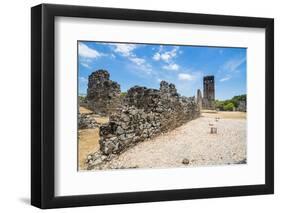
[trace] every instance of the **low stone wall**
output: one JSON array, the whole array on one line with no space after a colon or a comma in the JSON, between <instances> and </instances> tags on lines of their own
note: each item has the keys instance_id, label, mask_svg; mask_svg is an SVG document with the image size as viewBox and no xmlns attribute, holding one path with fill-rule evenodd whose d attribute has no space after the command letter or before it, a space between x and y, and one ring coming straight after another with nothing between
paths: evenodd
<instances>
[{"instance_id":1,"label":"low stone wall","mask_svg":"<svg viewBox=\"0 0 281 213\"><path fill-rule=\"evenodd\" d=\"M78 128L81 129L95 128L99 127L99 126L95 119L94 118L94 114L92 113L86 113L80 114L82 113L78 113Z\"/></svg>"},{"instance_id":2,"label":"low stone wall","mask_svg":"<svg viewBox=\"0 0 281 213\"><path fill-rule=\"evenodd\" d=\"M89 103L88 102L86 98L84 100L80 100L80 98L78 101L79 107L83 107L87 109L90 109L91 108Z\"/></svg>"},{"instance_id":3,"label":"low stone wall","mask_svg":"<svg viewBox=\"0 0 281 213\"><path fill-rule=\"evenodd\" d=\"M186 98L188 97L181 97L177 92L175 86L164 81L162 81L160 85L160 90L152 89L136 86L128 90L128 91L123 101L123 107L109 117L109 123L100 127L100 140L99 140L101 152L106 155L115 154L119 153L127 149L128 147L133 146L137 143L158 135L161 133L171 130L181 125L186 122L196 118L200 116L200 109L194 97Z\"/></svg>"}]
</instances>

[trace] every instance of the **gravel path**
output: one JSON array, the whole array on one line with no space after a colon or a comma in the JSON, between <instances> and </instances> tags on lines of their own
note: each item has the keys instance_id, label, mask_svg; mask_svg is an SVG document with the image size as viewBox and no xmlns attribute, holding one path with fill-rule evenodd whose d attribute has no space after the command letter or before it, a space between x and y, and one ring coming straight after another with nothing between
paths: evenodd
<instances>
[{"instance_id":1,"label":"gravel path","mask_svg":"<svg viewBox=\"0 0 281 213\"><path fill-rule=\"evenodd\" d=\"M209 165L232 164L246 163L246 119L221 119L217 122L212 117L201 117L192 121L172 131L141 143L131 148L116 158L103 165L100 169L136 168L152 168L183 167L188 166ZM217 128L218 134L210 134L210 128L209 123L213 123Z\"/></svg>"}]
</instances>

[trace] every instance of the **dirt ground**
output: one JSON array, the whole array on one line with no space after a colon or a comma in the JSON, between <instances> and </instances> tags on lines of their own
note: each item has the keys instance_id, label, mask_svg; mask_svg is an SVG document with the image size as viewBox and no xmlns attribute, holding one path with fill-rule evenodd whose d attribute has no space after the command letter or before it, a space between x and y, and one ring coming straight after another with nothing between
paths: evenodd
<instances>
[{"instance_id":1,"label":"dirt ground","mask_svg":"<svg viewBox=\"0 0 281 213\"><path fill-rule=\"evenodd\" d=\"M215 113L205 112L201 117L191 121L173 130L146 141L139 143L135 146L129 149L112 160L94 169L100 169L104 170L109 169L150 168L167 168L184 167L225 165L234 164L245 164L247 161L247 133L245 114L238 112L222 112ZM210 132L210 124L217 129L217 134L211 134ZM217 116L221 119L216 120Z\"/></svg>"},{"instance_id":2,"label":"dirt ground","mask_svg":"<svg viewBox=\"0 0 281 213\"><path fill-rule=\"evenodd\" d=\"M79 170L83 170L86 169L85 164L86 159L89 154L95 152L99 150L99 142L98 144L99 136L99 128L94 128L96 129L87 129L79 130L79 137L78 148L79 152L78 156L79 160Z\"/></svg>"},{"instance_id":3,"label":"dirt ground","mask_svg":"<svg viewBox=\"0 0 281 213\"><path fill-rule=\"evenodd\" d=\"M80 105L79 110L81 114L88 113L92 113L92 111L84 107L81 107Z\"/></svg>"},{"instance_id":4,"label":"dirt ground","mask_svg":"<svg viewBox=\"0 0 281 213\"><path fill-rule=\"evenodd\" d=\"M137 165L139 167L161 167L159 159L163 159L164 164L168 166L182 166L181 163L182 158L187 157L194 162L189 165L204 165L208 164L206 160L202 161L202 159L197 156L203 156L204 152L209 154L203 158L209 159L209 163L214 164L235 163L244 159L246 147L245 143L246 121L246 113L242 112L226 112L206 111L202 111L202 117L186 124L186 128L182 127L171 132L172 136L171 138L166 136L164 138L158 137L154 141L149 141L150 145L146 143L141 143L121 155L118 160L115 160L107 165L106 164L104 169L120 167L133 167ZM79 170L86 170L85 160L89 154L98 151L99 147L99 128L94 129L87 129L79 130ZM210 136L206 135L198 141L198 134L188 136L188 133L208 130L209 126L203 127L209 122L213 121L213 118L220 118L219 124L220 128L219 127L220 134L218 134L218 138L214 142L214 136L207 149L205 149L206 141ZM171 147L169 146L170 142L175 143L175 137L179 142L179 146L183 146L189 150L193 150L193 152L183 152L179 159L173 159L169 157L165 163L164 159L169 155L167 155L174 145ZM146 150L154 147L155 145L159 153L158 157L155 161L148 156L141 160L142 157L133 159L133 156L140 156L152 151ZM101 117L97 116L97 122L102 123L108 122L108 117ZM92 112L84 108L80 108L80 112L87 113ZM167 154L165 150L159 148L163 147L163 146L164 140L167 145ZM230 157L224 153L234 152L235 157ZM179 135L181 134L189 137L182 140L180 140ZM232 137L228 139L229 132L233 132ZM194 141L190 144L186 146L186 141ZM237 144L232 141L241 141L242 138L242 143ZM210 151L210 147L215 147L215 150ZM219 140L222 145L219 145L216 141ZM220 150L222 151L216 154L216 150ZM236 132L236 126L239 126ZM178 150L179 152L183 147ZM221 143L223 141L225 141L225 143Z\"/></svg>"},{"instance_id":5,"label":"dirt ground","mask_svg":"<svg viewBox=\"0 0 281 213\"><path fill-rule=\"evenodd\" d=\"M79 170L85 170L86 168L85 162L88 155L99 150L99 141L98 143L99 137L99 128L95 128L93 129L83 129L79 130L78 152ZM102 117L98 115L94 118L99 124L103 124L108 122L109 118L107 117ZM92 111L84 107L80 107L79 109L81 114L86 113L92 113Z\"/></svg>"},{"instance_id":6,"label":"dirt ground","mask_svg":"<svg viewBox=\"0 0 281 213\"><path fill-rule=\"evenodd\" d=\"M97 123L104 124L104 123L108 123L109 119L108 117L104 117L97 115L96 115L95 119ZM81 114L92 113L94 112L84 107L79 107L79 110Z\"/></svg>"},{"instance_id":7,"label":"dirt ground","mask_svg":"<svg viewBox=\"0 0 281 213\"><path fill-rule=\"evenodd\" d=\"M206 110L202 110L202 116L205 117L215 118L217 117L223 119L246 119L247 113L245 112L240 112L224 111L216 111Z\"/></svg>"}]
</instances>

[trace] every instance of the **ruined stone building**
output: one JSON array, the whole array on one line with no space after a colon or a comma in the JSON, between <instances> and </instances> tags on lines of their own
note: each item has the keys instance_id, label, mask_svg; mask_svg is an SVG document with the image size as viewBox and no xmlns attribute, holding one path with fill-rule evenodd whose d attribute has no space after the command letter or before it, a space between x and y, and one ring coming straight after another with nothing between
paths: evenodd
<instances>
[{"instance_id":1,"label":"ruined stone building","mask_svg":"<svg viewBox=\"0 0 281 213\"><path fill-rule=\"evenodd\" d=\"M202 101L203 97L202 99L202 94L200 89L197 90L196 102L200 110L202 109L202 103L203 99Z\"/></svg>"},{"instance_id":2,"label":"ruined stone building","mask_svg":"<svg viewBox=\"0 0 281 213\"><path fill-rule=\"evenodd\" d=\"M95 113L108 115L109 122L100 126L100 137L99 142L100 146L100 150L103 154L108 155L121 152L141 141L154 137L164 132L169 131L191 120L199 117L201 107L197 104L202 102L201 92L198 93L200 97L185 97L180 95L177 91L175 85L161 80L160 89L155 89L138 86L134 86L127 91L125 96L121 98L121 94L120 85L116 82L110 80L110 74L105 70L99 70L92 73L89 77L88 88L86 97L88 106ZM88 121L84 126L95 126L96 124ZM91 120L90 115L86 118L80 116L80 120Z\"/></svg>"},{"instance_id":3,"label":"ruined stone building","mask_svg":"<svg viewBox=\"0 0 281 213\"><path fill-rule=\"evenodd\" d=\"M110 80L110 74L105 70L97 70L90 75L88 79L88 81L87 98L86 96L88 106L92 111L98 114L109 115L109 114L114 112L120 107L121 103L120 94L121 94L120 85L116 82Z\"/></svg>"},{"instance_id":4,"label":"ruined stone building","mask_svg":"<svg viewBox=\"0 0 281 213\"><path fill-rule=\"evenodd\" d=\"M128 90L123 102L121 109L109 117L109 123L105 124L100 127L100 149L103 154L108 155L115 153L119 153L131 146L133 146L137 143L156 136L162 133L176 128L187 122L200 116L200 109L196 102L195 97L187 97L181 96L177 92L175 85L164 81L160 82L160 89L153 89L144 87L136 86L133 87Z\"/></svg>"},{"instance_id":5,"label":"ruined stone building","mask_svg":"<svg viewBox=\"0 0 281 213\"><path fill-rule=\"evenodd\" d=\"M204 76L203 81L203 99L202 106L204 109L208 109L213 110L215 109L215 83L214 76Z\"/></svg>"}]
</instances>

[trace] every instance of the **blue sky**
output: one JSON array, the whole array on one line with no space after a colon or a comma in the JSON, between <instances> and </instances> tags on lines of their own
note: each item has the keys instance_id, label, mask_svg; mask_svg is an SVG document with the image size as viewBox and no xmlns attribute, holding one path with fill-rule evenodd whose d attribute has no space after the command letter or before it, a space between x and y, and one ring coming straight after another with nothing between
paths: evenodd
<instances>
[{"instance_id":1,"label":"blue sky","mask_svg":"<svg viewBox=\"0 0 281 213\"><path fill-rule=\"evenodd\" d=\"M88 76L94 71L100 69L106 69L110 74L110 79L119 83L122 91L126 91L131 87L136 85L149 87L158 89L161 79L175 84L178 91L181 95L188 96L195 96L197 89L201 89L203 94L203 76L210 75L214 75L215 79L216 99L223 100L231 98L236 95L246 94L246 48L228 48L212 47L173 45L143 44L96 42L78 41L78 64L79 86L79 94L86 94L87 88Z\"/></svg>"}]
</instances>

